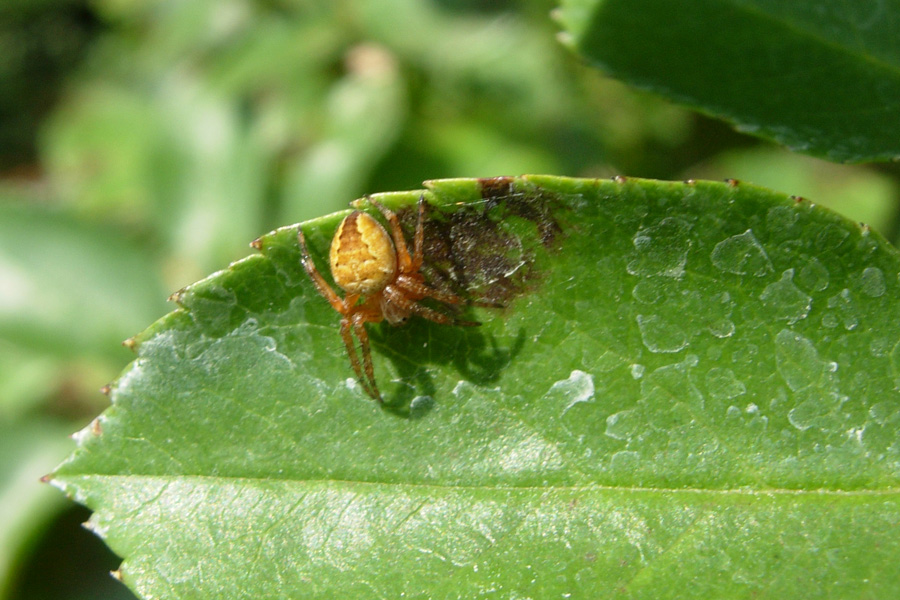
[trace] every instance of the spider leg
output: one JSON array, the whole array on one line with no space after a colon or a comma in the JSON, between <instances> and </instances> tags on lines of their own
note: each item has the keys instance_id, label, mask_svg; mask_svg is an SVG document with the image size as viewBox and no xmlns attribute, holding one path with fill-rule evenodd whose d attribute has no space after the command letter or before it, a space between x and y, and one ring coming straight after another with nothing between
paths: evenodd
<instances>
[{"instance_id":1,"label":"spider leg","mask_svg":"<svg viewBox=\"0 0 900 600\"><path fill-rule=\"evenodd\" d=\"M465 326L481 326L480 322L461 320L437 311L416 302L407 297L402 291L392 287L388 287L384 293L386 297L391 303L396 305L408 313L412 313L439 324Z\"/></svg>"},{"instance_id":2,"label":"spider leg","mask_svg":"<svg viewBox=\"0 0 900 600\"><path fill-rule=\"evenodd\" d=\"M374 370L372 365L367 334L363 325L364 321L353 318L351 330L351 318L342 318L340 332L348 353L352 367L359 381L365 392L379 403L383 402L374 379ZM360 341L361 351L363 355L363 364L360 363L355 344L351 332L355 332Z\"/></svg>"},{"instance_id":3,"label":"spider leg","mask_svg":"<svg viewBox=\"0 0 900 600\"><path fill-rule=\"evenodd\" d=\"M495 302L473 300L466 300L454 294L440 291L419 280L412 276L406 275L399 275L394 285L410 292L420 298L432 298L438 301L448 304L459 304L464 302L472 306L487 308L505 308L506 304Z\"/></svg>"},{"instance_id":4,"label":"spider leg","mask_svg":"<svg viewBox=\"0 0 900 600\"><path fill-rule=\"evenodd\" d=\"M441 302L449 304L460 304L465 300L451 293L442 292L431 287L423 282L418 278L407 275L399 275L394 284L399 287L410 292L418 298L432 298Z\"/></svg>"},{"instance_id":5,"label":"spider leg","mask_svg":"<svg viewBox=\"0 0 900 600\"><path fill-rule=\"evenodd\" d=\"M303 266L313 282L317 290L331 305L334 309L342 314L346 314L348 306L352 306L352 304L348 304L337 295L319 272L309 252L302 229L298 228L298 240L300 244L302 252L302 257L301 261Z\"/></svg>"},{"instance_id":6,"label":"spider leg","mask_svg":"<svg viewBox=\"0 0 900 600\"><path fill-rule=\"evenodd\" d=\"M424 194L421 194L417 204L418 212L418 216L414 242L414 251L412 260L411 271L416 273L420 270L424 260L424 223L425 201Z\"/></svg>"},{"instance_id":7,"label":"spider leg","mask_svg":"<svg viewBox=\"0 0 900 600\"><path fill-rule=\"evenodd\" d=\"M360 342L360 348L362 355L365 378L361 372L359 363L356 359L355 350L351 356L351 361L358 376L366 392L380 404L383 404L383 400L377 386L374 374L374 369L372 361L369 340L365 325L366 319L364 313L355 313L352 318L353 326L353 330Z\"/></svg>"},{"instance_id":8,"label":"spider leg","mask_svg":"<svg viewBox=\"0 0 900 600\"><path fill-rule=\"evenodd\" d=\"M375 200L369 199L369 202L375 206L389 223L391 228L393 240L397 255L399 272L404 273L414 272L414 262L410 255L406 241L403 232L396 214ZM420 205L420 216L416 235L419 236L419 229L422 224L422 210Z\"/></svg>"}]
</instances>

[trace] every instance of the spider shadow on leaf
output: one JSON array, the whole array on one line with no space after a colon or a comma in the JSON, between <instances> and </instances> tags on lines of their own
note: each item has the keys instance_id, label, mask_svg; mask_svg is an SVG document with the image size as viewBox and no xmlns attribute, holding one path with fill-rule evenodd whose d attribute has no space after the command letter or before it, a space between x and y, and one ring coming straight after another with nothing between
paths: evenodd
<instances>
[{"instance_id":1,"label":"spider shadow on leaf","mask_svg":"<svg viewBox=\"0 0 900 600\"><path fill-rule=\"evenodd\" d=\"M445 366L449 365L459 373L460 379L478 386L489 385L499 380L503 372L522 349L526 337L524 329L520 329L515 338L501 345L493 334L485 333L480 327L447 326L416 318L402 327L393 327L384 323L369 329L373 350L391 361L397 373L397 380L388 380L383 370L379 384L385 391L385 410L398 416L413 419L422 417L432 409L435 401L436 387L428 365Z\"/></svg>"}]
</instances>

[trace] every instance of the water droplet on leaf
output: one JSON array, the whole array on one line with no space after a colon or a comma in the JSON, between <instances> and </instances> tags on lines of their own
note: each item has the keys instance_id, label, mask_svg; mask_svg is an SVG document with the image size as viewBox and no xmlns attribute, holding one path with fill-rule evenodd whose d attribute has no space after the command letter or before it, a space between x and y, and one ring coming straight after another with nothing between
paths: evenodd
<instances>
[{"instance_id":1,"label":"water droplet on leaf","mask_svg":"<svg viewBox=\"0 0 900 600\"><path fill-rule=\"evenodd\" d=\"M797 277L797 283L805 289L812 291L823 291L829 286L829 273L826 267L816 258L812 256L800 270Z\"/></svg>"},{"instance_id":2,"label":"water droplet on leaf","mask_svg":"<svg viewBox=\"0 0 900 600\"><path fill-rule=\"evenodd\" d=\"M756 238L750 229L743 233L732 236L718 243L714 248L711 254L711 262L718 268L723 271L739 275L750 274L756 277L762 277L775 270L765 250Z\"/></svg>"},{"instance_id":3,"label":"water droplet on leaf","mask_svg":"<svg viewBox=\"0 0 900 600\"><path fill-rule=\"evenodd\" d=\"M736 377L731 369L714 367L706 374L706 384L708 392L711 398L718 400L732 399L745 393L746 389L745 385L739 380Z\"/></svg>"},{"instance_id":4,"label":"water droplet on leaf","mask_svg":"<svg viewBox=\"0 0 900 600\"><path fill-rule=\"evenodd\" d=\"M684 274L688 251L692 245L689 236L690 225L681 219L673 218L666 218L656 225L638 231L633 238L635 251L627 265L627 271L633 275L645 277L657 276L679 278Z\"/></svg>"},{"instance_id":5,"label":"water droplet on leaf","mask_svg":"<svg viewBox=\"0 0 900 600\"><path fill-rule=\"evenodd\" d=\"M868 267L862 271L859 277L860 290L865 295L872 298L876 298L882 296L886 290L885 278L881 270L876 267Z\"/></svg>"},{"instance_id":6,"label":"water droplet on leaf","mask_svg":"<svg viewBox=\"0 0 900 600\"><path fill-rule=\"evenodd\" d=\"M793 331L783 329L776 336L776 365L785 382L792 391L798 391L820 383L826 370L826 363L819 358L818 352L812 342L807 338Z\"/></svg>"},{"instance_id":7,"label":"water droplet on leaf","mask_svg":"<svg viewBox=\"0 0 900 600\"><path fill-rule=\"evenodd\" d=\"M688 339L687 335L680 325L662 318L657 315L636 315L643 342L649 351L656 353L672 353L680 351L688 345Z\"/></svg>"},{"instance_id":8,"label":"water droplet on leaf","mask_svg":"<svg viewBox=\"0 0 900 600\"><path fill-rule=\"evenodd\" d=\"M846 330L853 330L858 326L859 322L857 310L855 302L849 289L845 288L842 291L828 299L827 304L828 308L833 309L837 318L843 325Z\"/></svg>"},{"instance_id":9,"label":"water droplet on leaf","mask_svg":"<svg viewBox=\"0 0 900 600\"><path fill-rule=\"evenodd\" d=\"M767 286L761 294L760 299L770 311L772 320L783 320L793 324L807 316L812 306L812 298L797 287L793 282L794 269L787 269L780 280Z\"/></svg>"}]
</instances>

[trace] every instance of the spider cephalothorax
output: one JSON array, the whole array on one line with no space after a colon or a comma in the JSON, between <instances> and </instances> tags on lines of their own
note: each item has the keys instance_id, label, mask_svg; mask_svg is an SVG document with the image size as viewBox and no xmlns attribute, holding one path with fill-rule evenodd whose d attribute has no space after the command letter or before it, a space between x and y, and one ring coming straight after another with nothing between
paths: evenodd
<instances>
[{"instance_id":1,"label":"spider cephalothorax","mask_svg":"<svg viewBox=\"0 0 900 600\"><path fill-rule=\"evenodd\" d=\"M440 291L428 285L420 272L423 263L424 221L424 195L418 201L418 216L412 256L409 250L397 216L378 202L370 200L390 224L391 235L369 214L355 210L341 222L333 238L330 251L330 265L333 281L346 293L341 299L317 270L308 250L302 230L297 231L303 255L302 263L317 289L341 315L340 333L348 352L352 366L364 390L380 403L382 398L375 381L368 336L364 324L386 320L393 325L403 324L413 313L440 324L479 325L475 322L459 320L418 303L427 297L448 304L458 304L463 300L456 295ZM357 354L352 334L359 339L362 363Z\"/></svg>"}]
</instances>

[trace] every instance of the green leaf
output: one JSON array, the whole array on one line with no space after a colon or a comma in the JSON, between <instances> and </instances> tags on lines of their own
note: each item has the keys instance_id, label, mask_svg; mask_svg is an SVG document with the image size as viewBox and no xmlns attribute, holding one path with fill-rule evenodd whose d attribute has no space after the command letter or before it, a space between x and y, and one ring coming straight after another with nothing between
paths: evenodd
<instances>
[{"instance_id":1,"label":"green leaf","mask_svg":"<svg viewBox=\"0 0 900 600\"><path fill-rule=\"evenodd\" d=\"M505 307L466 310L482 327L454 327L413 319L403 327L371 326L375 371L387 404L379 407L354 381L338 331L339 315L317 294L301 266L295 225L259 239L261 252L184 290L178 309L138 336L138 358L111 390L112 407L79 436L79 448L54 474L55 484L95 511L91 525L123 559L122 578L141 597L470 598L500 594L504 597L895 597L899 591L900 461L900 316L897 302L900 255L878 235L812 204L744 184L605 181L534 176L512 179L430 181L426 237L429 277L434 285L465 288L475 299L504 302ZM342 213L303 225L319 269ZM377 196L410 226L420 191Z\"/></svg>"},{"instance_id":2,"label":"green leaf","mask_svg":"<svg viewBox=\"0 0 900 600\"><path fill-rule=\"evenodd\" d=\"M752 148L723 152L691 168L692 174L698 178L720 180L731 177L777 190L790 190L792 194L815 199L816 203L835 211L854 221L864 223L880 233L892 232L895 215L899 208L900 188L892 177L868 165L840 165L794 153L778 147L757 146Z\"/></svg>"},{"instance_id":3,"label":"green leaf","mask_svg":"<svg viewBox=\"0 0 900 600\"><path fill-rule=\"evenodd\" d=\"M563 0L559 15L570 46L615 77L730 121L743 131L780 142L796 150L840 161L887 160L900 156L900 58L896 41L900 4L899 0L846 2L839 0L699 0L687 4L662 0Z\"/></svg>"}]
</instances>

